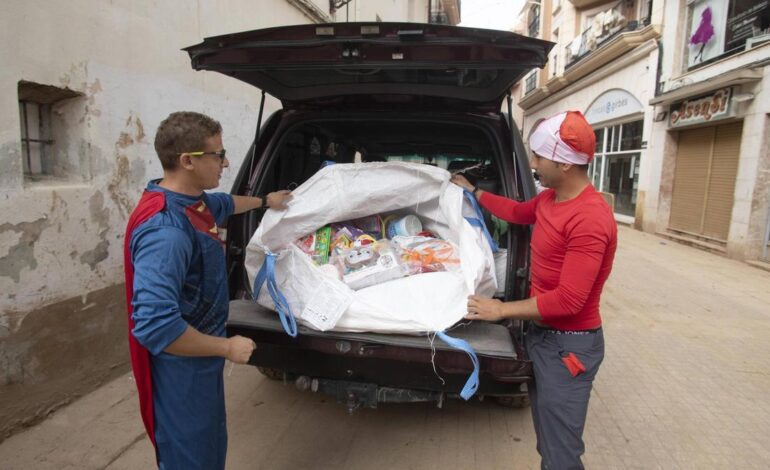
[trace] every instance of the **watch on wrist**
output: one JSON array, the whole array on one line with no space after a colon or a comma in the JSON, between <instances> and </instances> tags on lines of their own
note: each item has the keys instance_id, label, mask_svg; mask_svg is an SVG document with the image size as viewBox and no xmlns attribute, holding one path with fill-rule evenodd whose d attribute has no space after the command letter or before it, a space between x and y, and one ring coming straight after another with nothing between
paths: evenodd
<instances>
[{"instance_id":1,"label":"watch on wrist","mask_svg":"<svg viewBox=\"0 0 770 470\"><path fill-rule=\"evenodd\" d=\"M268 204L267 195L264 195L260 197L261 199L261 206L258 208L262 209L266 209L269 207Z\"/></svg>"}]
</instances>

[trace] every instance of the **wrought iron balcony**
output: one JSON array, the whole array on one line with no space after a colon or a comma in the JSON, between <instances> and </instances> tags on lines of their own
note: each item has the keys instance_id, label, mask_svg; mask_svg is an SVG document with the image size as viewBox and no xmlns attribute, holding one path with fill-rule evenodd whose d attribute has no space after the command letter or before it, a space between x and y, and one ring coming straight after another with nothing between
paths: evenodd
<instances>
[{"instance_id":1,"label":"wrought iron balcony","mask_svg":"<svg viewBox=\"0 0 770 470\"><path fill-rule=\"evenodd\" d=\"M641 20L629 20L622 14L622 2L609 9L599 13L595 16L593 21L581 34L568 44L565 50L565 69L569 69L573 65L600 47L605 43L623 32L634 31L649 25L649 16Z\"/></svg>"}]
</instances>

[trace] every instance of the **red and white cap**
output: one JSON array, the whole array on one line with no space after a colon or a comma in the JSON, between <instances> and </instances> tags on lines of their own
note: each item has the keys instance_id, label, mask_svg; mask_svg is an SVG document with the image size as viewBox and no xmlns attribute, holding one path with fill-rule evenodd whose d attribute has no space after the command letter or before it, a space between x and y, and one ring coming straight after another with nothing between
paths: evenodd
<instances>
[{"instance_id":1,"label":"red and white cap","mask_svg":"<svg viewBox=\"0 0 770 470\"><path fill-rule=\"evenodd\" d=\"M529 138L529 144L532 151L539 156L556 162L580 165L589 163L594 158L595 144L595 136L594 131L581 112L577 111L567 111L546 119L539 124Z\"/></svg>"}]
</instances>

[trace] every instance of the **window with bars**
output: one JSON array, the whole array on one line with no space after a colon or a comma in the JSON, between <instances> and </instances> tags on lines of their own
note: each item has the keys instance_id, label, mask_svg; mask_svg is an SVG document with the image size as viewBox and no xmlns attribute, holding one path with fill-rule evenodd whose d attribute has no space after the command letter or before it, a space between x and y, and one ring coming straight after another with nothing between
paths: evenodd
<instances>
[{"instance_id":1,"label":"window with bars","mask_svg":"<svg viewBox=\"0 0 770 470\"><path fill-rule=\"evenodd\" d=\"M53 147L54 141L51 136L51 105L37 102L19 99L19 104L21 119L21 141L24 173L28 176L53 174Z\"/></svg>"},{"instance_id":2,"label":"window with bars","mask_svg":"<svg viewBox=\"0 0 770 470\"><path fill-rule=\"evenodd\" d=\"M67 130L61 124L70 116L70 112L78 113L71 105L72 98L83 97L81 93L53 86L24 81L19 81L18 86L18 97L21 137L22 163L25 179L32 181L54 176L67 176L71 172L75 172L76 165L69 161ZM61 119L53 119L58 114Z\"/></svg>"}]
</instances>

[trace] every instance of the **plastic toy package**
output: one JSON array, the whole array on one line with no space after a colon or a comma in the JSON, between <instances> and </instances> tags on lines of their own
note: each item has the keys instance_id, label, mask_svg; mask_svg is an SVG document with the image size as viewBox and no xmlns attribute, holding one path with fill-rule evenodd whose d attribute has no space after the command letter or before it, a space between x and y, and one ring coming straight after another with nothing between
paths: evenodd
<instances>
[{"instance_id":1,"label":"plastic toy package","mask_svg":"<svg viewBox=\"0 0 770 470\"><path fill-rule=\"evenodd\" d=\"M421 220L415 215L381 217L376 214L364 218L327 225L296 241L296 245L330 276L337 278L355 290L386 282L403 277L425 273L460 270L460 261L456 247L451 242L437 238L433 233L423 230Z\"/></svg>"}]
</instances>

